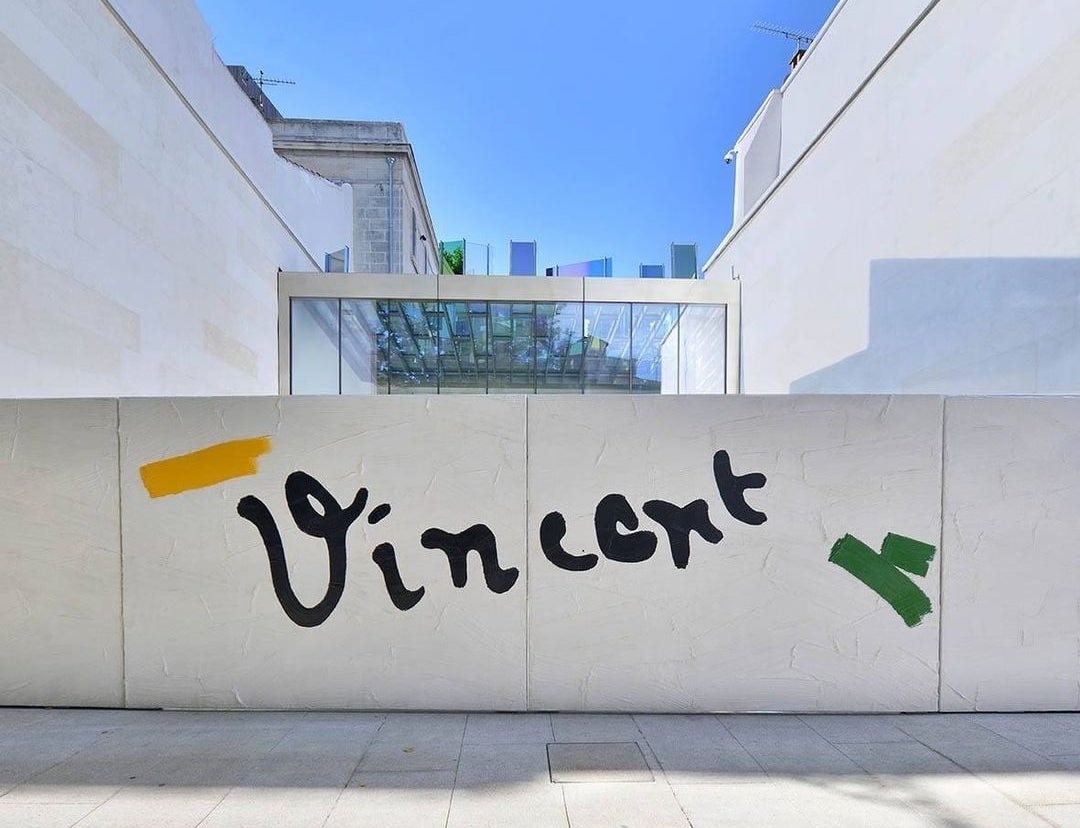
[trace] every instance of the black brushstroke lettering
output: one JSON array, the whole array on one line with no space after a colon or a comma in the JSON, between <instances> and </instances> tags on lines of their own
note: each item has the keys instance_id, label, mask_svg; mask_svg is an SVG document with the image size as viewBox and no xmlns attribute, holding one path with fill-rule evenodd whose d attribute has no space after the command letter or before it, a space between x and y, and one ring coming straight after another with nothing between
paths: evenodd
<instances>
[{"instance_id":1,"label":"black brushstroke lettering","mask_svg":"<svg viewBox=\"0 0 1080 828\"><path fill-rule=\"evenodd\" d=\"M367 502L368 491L365 487L358 490L352 503L343 509L338 502L317 479L302 471L295 471L288 476L285 483L285 492L287 504L297 527L306 534L326 540L332 555L334 549L340 549L344 555L345 537L350 526L359 518ZM312 498L323 508L321 513L312 506Z\"/></svg>"},{"instance_id":2,"label":"black brushstroke lettering","mask_svg":"<svg viewBox=\"0 0 1080 828\"><path fill-rule=\"evenodd\" d=\"M645 503L643 507L645 514L665 528L667 535L675 568L684 569L688 566L690 552L689 532L695 532L707 542L713 544L719 543L724 537L723 532L710 521L708 510L708 502L700 498L683 507L661 500L652 500Z\"/></svg>"},{"instance_id":3,"label":"black brushstroke lettering","mask_svg":"<svg viewBox=\"0 0 1080 828\"><path fill-rule=\"evenodd\" d=\"M391 510L391 506L386 502L375 507L369 514L367 519L368 523L372 525L376 524L387 516L388 516Z\"/></svg>"},{"instance_id":4,"label":"black brushstroke lettering","mask_svg":"<svg viewBox=\"0 0 1080 828\"><path fill-rule=\"evenodd\" d=\"M586 571L596 566L599 559L597 555L591 553L576 555L566 552L562 545L562 540L565 536L567 529L565 519L560 512L550 512L542 519L540 527L540 539L542 551L547 559L556 566L562 569L575 572Z\"/></svg>"},{"instance_id":5,"label":"black brushstroke lettering","mask_svg":"<svg viewBox=\"0 0 1080 828\"><path fill-rule=\"evenodd\" d=\"M373 552L372 559L378 566L382 573L387 592L394 606L401 611L407 611L416 605L421 599L425 593L425 588L421 586L415 590L408 589L403 583L397 563L394 547L389 543L380 543Z\"/></svg>"},{"instance_id":6,"label":"black brushstroke lettering","mask_svg":"<svg viewBox=\"0 0 1080 828\"><path fill-rule=\"evenodd\" d=\"M282 540L274 519L269 510L259 498L249 495L241 499L237 507L238 514L255 525L259 532L268 558L273 588L280 605L290 620L301 627L313 627L322 624L335 608L343 593L345 568L344 557L339 561L330 555L330 577L327 591L322 600L312 607L307 607L300 602L291 586Z\"/></svg>"},{"instance_id":7,"label":"black brushstroke lettering","mask_svg":"<svg viewBox=\"0 0 1080 828\"><path fill-rule=\"evenodd\" d=\"M327 590L322 599L310 608L301 603L291 586L283 543L276 522L266 505L256 497L248 494L237 505L237 513L257 527L266 550L275 595L289 619L301 627L313 627L322 624L336 608L344 591L346 572L346 535L350 526L361 514L367 499L367 489L361 488L350 505L343 510L334 497L314 478L302 471L291 473L285 483L286 501L297 527L306 534L325 540L328 554L329 574ZM313 498L323 508L321 513L313 507L309 498Z\"/></svg>"},{"instance_id":8,"label":"black brushstroke lettering","mask_svg":"<svg viewBox=\"0 0 1080 828\"><path fill-rule=\"evenodd\" d=\"M447 557L454 586L459 588L464 587L467 581L467 556L469 551L477 551L480 556L486 585L493 592L500 594L512 588L520 574L516 567L502 569L498 562L496 539L491 530L484 524L476 524L456 534L437 528L430 528L424 531L421 537L421 544L428 549L441 549Z\"/></svg>"},{"instance_id":9,"label":"black brushstroke lettering","mask_svg":"<svg viewBox=\"0 0 1080 828\"><path fill-rule=\"evenodd\" d=\"M648 531L633 531L629 534L621 534L618 529L619 523L631 530L636 530L640 522L624 495L615 493L606 495L597 505L594 516L594 523L597 540L601 553L608 559L620 562L635 563L647 560L654 554L657 544L657 535Z\"/></svg>"},{"instance_id":10,"label":"black brushstroke lettering","mask_svg":"<svg viewBox=\"0 0 1080 828\"><path fill-rule=\"evenodd\" d=\"M732 517L749 525L759 525L767 521L766 514L752 508L745 500L745 489L763 488L768 480L764 474L757 472L741 475L734 475L729 456L725 450L715 452L713 460L713 471L716 484L725 507Z\"/></svg>"}]
</instances>

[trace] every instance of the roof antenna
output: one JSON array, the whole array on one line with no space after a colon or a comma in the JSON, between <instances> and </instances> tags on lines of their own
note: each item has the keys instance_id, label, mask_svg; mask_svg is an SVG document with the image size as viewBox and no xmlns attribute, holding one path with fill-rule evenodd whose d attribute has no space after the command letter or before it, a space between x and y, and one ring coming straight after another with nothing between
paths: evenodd
<instances>
[{"instance_id":1,"label":"roof antenna","mask_svg":"<svg viewBox=\"0 0 1080 828\"><path fill-rule=\"evenodd\" d=\"M777 35L796 42L799 48L806 48L811 44L816 36L804 31L794 30L761 22L757 22L752 27L753 29L764 33Z\"/></svg>"},{"instance_id":2,"label":"roof antenna","mask_svg":"<svg viewBox=\"0 0 1080 828\"><path fill-rule=\"evenodd\" d=\"M796 42L797 48L789 63L790 70L794 70L804 56L807 49L813 41L816 36L807 32L789 29L769 24L758 22L751 27L759 32L780 36Z\"/></svg>"},{"instance_id":3,"label":"roof antenna","mask_svg":"<svg viewBox=\"0 0 1080 828\"><path fill-rule=\"evenodd\" d=\"M278 85L296 85L295 81L282 79L278 79L265 77L263 70L260 69L258 78L252 78L257 83L261 90L267 85L275 86Z\"/></svg>"}]
</instances>

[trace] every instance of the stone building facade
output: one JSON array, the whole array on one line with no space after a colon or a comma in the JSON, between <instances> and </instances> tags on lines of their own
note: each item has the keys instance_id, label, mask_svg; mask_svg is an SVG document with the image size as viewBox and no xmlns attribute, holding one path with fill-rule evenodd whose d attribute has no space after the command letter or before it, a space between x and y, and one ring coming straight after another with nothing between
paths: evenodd
<instances>
[{"instance_id":1,"label":"stone building facade","mask_svg":"<svg viewBox=\"0 0 1080 828\"><path fill-rule=\"evenodd\" d=\"M282 119L270 121L275 150L285 158L332 181L351 184L353 196L353 236L350 271L370 273L438 273L437 241L412 149L402 124L395 122Z\"/></svg>"}]
</instances>

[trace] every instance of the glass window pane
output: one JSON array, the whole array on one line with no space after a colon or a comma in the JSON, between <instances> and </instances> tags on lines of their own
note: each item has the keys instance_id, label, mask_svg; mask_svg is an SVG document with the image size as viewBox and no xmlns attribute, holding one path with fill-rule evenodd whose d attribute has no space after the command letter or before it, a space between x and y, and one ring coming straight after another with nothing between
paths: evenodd
<instances>
[{"instance_id":1,"label":"glass window pane","mask_svg":"<svg viewBox=\"0 0 1080 828\"><path fill-rule=\"evenodd\" d=\"M382 331L382 355L383 371L387 379L389 393L438 393L438 331L436 303L390 300L377 303Z\"/></svg>"},{"instance_id":2,"label":"glass window pane","mask_svg":"<svg viewBox=\"0 0 1080 828\"><path fill-rule=\"evenodd\" d=\"M492 327L492 350L493 362L490 369L488 387L488 393L536 393L534 325L534 303L491 304Z\"/></svg>"},{"instance_id":3,"label":"glass window pane","mask_svg":"<svg viewBox=\"0 0 1080 828\"><path fill-rule=\"evenodd\" d=\"M339 343L339 299L307 299L293 298L290 303L290 390L292 394L339 394L340 388L338 341Z\"/></svg>"},{"instance_id":4,"label":"glass window pane","mask_svg":"<svg viewBox=\"0 0 1080 828\"><path fill-rule=\"evenodd\" d=\"M536 242L520 242L510 241L509 275L516 276L535 276L537 271L537 249Z\"/></svg>"},{"instance_id":5,"label":"glass window pane","mask_svg":"<svg viewBox=\"0 0 1080 828\"><path fill-rule=\"evenodd\" d=\"M583 347L583 304L579 302L537 304L534 327L535 335L536 389L538 393L571 393L578 394L582 393Z\"/></svg>"},{"instance_id":6,"label":"glass window pane","mask_svg":"<svg viewBox=\"0 0 1080 828\"><path fill-rule=\"evenodd\" d=\"M677 340L678 304L636 304L632 306L632 388L634 393L677 393Z\"/></svg>"},{"instance_id":7,"label":"glass window pane","mask_svg":"<svg viewBox=\"0 0 1080 828\"><path fill-rule=\"evenodd\" d=\"M671 244L671 272L672 278L697 278L697 244Z\"/></svg>"},{"instance_id":8,"label":"glass window pane","mask_svg":"<svg viewBox=\"0 0 1080 828\"><path fill-rule=\"evenodd\" d=\"M380 355L378 336L381 325L374 301L342 299L341 307L341 394L372 395L378 392ZM385 382L385 371L382 376Z\"/></svg>"},{"instance_id":9,"label":"glass window pane","mask_svg":"<svg viewBox=\"0 0 1080 828\"><path fill-rule=\"evenodd\" d=\"M679 323L679 394L724 394L726 389L726 305L683 305Z\"/></svg>"},{"instance_id":10,"label":"glass window pane","mask_svg":"<svg viewBox=\"0 0 1080 828\"><path fill-rule=\"evenodd\" d=\"M630 303L585 303L584 335L582 339L584 388L584 393L630 393L631 344L630 330L631 314Z\"/></svg>"},{"instance_id":11,"label":"glass window pane","mask_svg":"<svg viewBox=\"0 0 1080 828\"><path fill-rule=\"evenodd\" d=\"M486 393L487 383L487 302L440 302L439 306L441 319L439 328L447 332L440 340L440 362L439 377L440 393Z\"/></svg>"}]
</instances>

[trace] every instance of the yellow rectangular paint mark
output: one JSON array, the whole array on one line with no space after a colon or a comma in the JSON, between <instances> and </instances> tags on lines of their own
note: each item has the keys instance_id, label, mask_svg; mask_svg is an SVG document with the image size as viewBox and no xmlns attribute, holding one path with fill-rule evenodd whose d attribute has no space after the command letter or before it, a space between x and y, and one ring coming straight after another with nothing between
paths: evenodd
<instances>
[{"instance_id":1,"label":"yellow rectangular paint mark","mask_svg":"<svg viewBox=\"0 0 1080 828\"><path fill-rule=\"evenodd\" d=\"M258 472L257 458L271 450L271 442L268 435L219 443L196 451L147 464L140 468L140 475L144 485L151 498L155 498L211 486L238 477L252 475Z\"/></svg>"}]
</instances>

